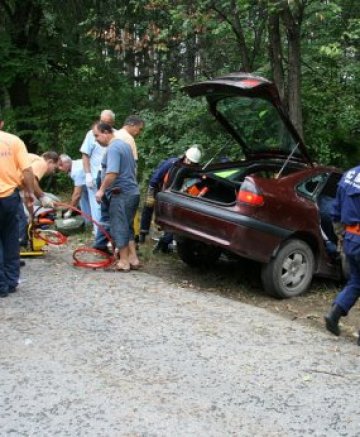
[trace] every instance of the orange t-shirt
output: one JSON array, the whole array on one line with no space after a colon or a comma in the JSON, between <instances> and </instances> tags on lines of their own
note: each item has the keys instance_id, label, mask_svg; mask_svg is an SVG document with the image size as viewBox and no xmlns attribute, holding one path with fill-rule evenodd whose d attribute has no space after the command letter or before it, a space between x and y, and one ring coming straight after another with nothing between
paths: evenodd
<instances>
[{"instance_id":1,"label":"orange t-shirt","mask_svg":"<svg viewBox=\"0 0 360 437\"><path fill-rule=\"evenodd\" d=\"M47 163L45 159L38 155L29 153L30 163L31 166L33 170L34 176L40 181L42 178L46 173L48 169Z\"/></svg>"},{"instance_id":2,"label":"orange t-shirt","mask_svg":"<svg viewBox=\"0 0 360 437\"><path fill-rule=\"evenodd\" d=\"M16 136L2 131L0 131L0 197L7 197L11 195L17 187L20 187L22 183L22 171L30 167L31 163L27 151L26 147L22 140Z\"/></svg>"}]
</instances>

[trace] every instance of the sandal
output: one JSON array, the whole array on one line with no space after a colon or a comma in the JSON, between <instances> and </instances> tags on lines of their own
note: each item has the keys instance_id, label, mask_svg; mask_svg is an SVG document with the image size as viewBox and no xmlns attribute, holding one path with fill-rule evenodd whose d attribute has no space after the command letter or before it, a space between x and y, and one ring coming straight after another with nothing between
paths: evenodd
<instances>
[{"instance_id":1,"label":"sandal","mask_svg":"<svg viewBox=\"0 0 360 437\"><path fill-rule=\"evenodd\" d=\"M123 267L118 265L118 264L115 263L110 266L104 269L105 271L112 272L121 272L126 273L131 271L130 267L128 268Z\"/></svg>"},{"instance_id":2,"label":"sandal","mask_svg":"<svg viewBox=\"0 0 360 437\"><path fill-rule=\"evenodd\" d=\"M124 267L118 264L115 264L115 271L122 272L130 272L130 264L129 267Z\"/></svg>"},{"instance_id":3,"label":"sandal","mask_svg":"<svg viewBox=\"0 0 360 437\"><path fill-rule=\"evenodd\" d=\"M138 270L143 267L143 264L142 263L132 264L130 262L130 269L133 270Z\"/></svg>"}]
</instances>

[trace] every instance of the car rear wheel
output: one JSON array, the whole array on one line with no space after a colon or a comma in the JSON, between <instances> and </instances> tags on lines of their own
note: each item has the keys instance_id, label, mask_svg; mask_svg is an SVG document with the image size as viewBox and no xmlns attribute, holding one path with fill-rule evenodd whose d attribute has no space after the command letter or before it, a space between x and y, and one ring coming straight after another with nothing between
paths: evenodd
<instances>
[{"instance_id":1,"label":"car rear wheel","mask_svg":"<svg viewBox=\"0 0 360 437\"><path fill-rule=\"evenodd\" d=\"M314 268L314 255L308 244L300 240L295 239L285 242L276 255L269 263L262 266L262 281L264 289L269 293L279 298L288 298L296 296L306 291L310 284L313 276Z\"/></svg>"},{"instance_id":2,"label":"car rear wheel","mask_svg":"<svg viewBox=\"0 0 360 437\"><path fill-rule=\"evenodd\" d=\"M182 261L189 265L191 267L207 267L213 265L217 261L221 254L221 250L215 247L207 245L201 242L189 239L177 239L177 252Z\"/></svg>"}]
</instances>

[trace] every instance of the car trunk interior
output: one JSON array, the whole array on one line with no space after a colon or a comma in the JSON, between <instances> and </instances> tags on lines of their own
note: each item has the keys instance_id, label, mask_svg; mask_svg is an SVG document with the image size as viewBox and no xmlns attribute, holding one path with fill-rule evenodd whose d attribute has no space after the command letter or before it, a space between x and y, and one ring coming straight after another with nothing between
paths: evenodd
<instances>
[{"instance_id":1,"label":"car trunk interior","mask_svg":"<svg viewBox=\"0 0 360 437\"><path fill-rule=\"evenodd\" d=\"M202 199L223 204L233 204L236 200L237 194L245 178L249 175L266 179L273 179L287 175L304 167L300 164L294 164L288 165L282 171L283 162L278 162L272 163L266 162L257 162L251 163L247 162L246 165L234 166L227 168L202 170L185 167L180 167L175 176L171 185L171 190L179 192L192 197L202 198Z\"/></svg>"}]
</instances>

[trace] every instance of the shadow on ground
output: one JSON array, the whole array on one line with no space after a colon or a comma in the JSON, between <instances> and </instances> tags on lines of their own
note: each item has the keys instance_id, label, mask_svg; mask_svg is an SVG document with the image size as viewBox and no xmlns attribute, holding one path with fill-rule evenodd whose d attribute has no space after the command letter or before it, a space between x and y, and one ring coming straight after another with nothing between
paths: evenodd
<instances>
[{"instance_id":1,"label":"shadow on ground","mask_svg":"<svg viewBox=\"0 0 360 437\"><path fill-rule=\"evenodd\" d=\"M152 274L184 288L197 289L205 293L215 293L229 299L233 299L278 313L291 320L296 320L301 323L312 326L320 330L324 330L323 316L328 310L335 296L343 284L322 278L314 278L310 289L303 295L289 299L280 300L268 295L262 288L259 264L246 260L238 261L222 258L210 269L191 268L182 262L175 253L165 254L160 253L152 254L152 242L148 242L140 247L140 256L144 262L144 271ZM360 309L355 305L348 317L342 319L342 335L353 341L360 327Z\"/></svg>"}]
</instances>

